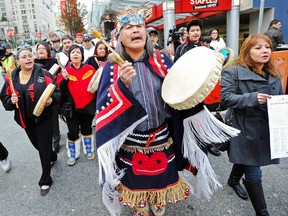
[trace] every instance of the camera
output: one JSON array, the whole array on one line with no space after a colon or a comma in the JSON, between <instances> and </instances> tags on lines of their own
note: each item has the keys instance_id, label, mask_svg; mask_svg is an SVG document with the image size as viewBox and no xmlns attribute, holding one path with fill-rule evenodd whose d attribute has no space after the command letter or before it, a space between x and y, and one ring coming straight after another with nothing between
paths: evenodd
<instances>
[{"instance_id":1,"label":"camera","mask_svg":"<svg viewBox=\"0 0 288 216\"><path fill-rule=\"evenodd\" d=\"M169 41L168 39L167 46L173 41L174 42L181 40L180 39L180 35L177 31L176 33L176 27L174 27L174 28L169 30L169 34L168 38L172 37L170 38L173 40Z\"/></svg>"}]
</instances>

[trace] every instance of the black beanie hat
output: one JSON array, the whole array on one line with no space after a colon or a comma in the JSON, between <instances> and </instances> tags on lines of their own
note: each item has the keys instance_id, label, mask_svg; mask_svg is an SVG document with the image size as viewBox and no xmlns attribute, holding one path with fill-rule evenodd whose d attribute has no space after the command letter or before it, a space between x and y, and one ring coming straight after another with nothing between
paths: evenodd
<instances>
[{"instance_id":1,"label":"black beanie hat","mask_svg":"<svg viewBox=\"0 0 288 216\"><path fill-rule=\"evenodd\" d=\"M201 30L203 26L203 25L202 21L198 19L194 20L191 20L187 25L187 32L189 32L191 26L199 26Z\"/></svg>"}]
</instances>

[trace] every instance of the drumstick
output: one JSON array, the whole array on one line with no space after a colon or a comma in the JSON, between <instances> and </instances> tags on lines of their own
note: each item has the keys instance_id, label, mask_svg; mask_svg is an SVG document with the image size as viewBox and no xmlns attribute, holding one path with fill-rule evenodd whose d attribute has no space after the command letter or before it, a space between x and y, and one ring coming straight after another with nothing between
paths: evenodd
<instances>
[{"instance_id":1,"label":"drumstick","mask_svg":"<svg viewBox=\"0 0 288 216\"><path fill-rule=\"evenodd\" d=\"M11 89L13 94L17 94L15 92L14 84L13 84L11 72L10 67L6 67L6 72L8 77L10 81L10 83ZM19 108L18 103L17 101L16 103L16 108L18 109Z\"/></svg>"},{"instance_id":2,"label":"drumstick","mask_svg":"<svg viewBox=\"0 0 288 216\"><path fill-rule=\"evenodd\" d=\"M60 56L57 52L56 56L57 62L61 69L61 70L66 68L61 64L60 57ZM68 73L68 80L70 76Z\"/></svg>"},{"instance_id":3,"label":"drumstick","mask_svg":"<svg viewBox=\"0 0 288 216\"><path fill-rule=\"evenodd\" d=\"M65 69L61 63L60 58L60 56L57 52L56 56L57 62L61 69Z\"/></svg>"},{"instance_id":4,"label":"drumstick","mask_svg":"<svg viewBox=\"0 0 288 216\"><path fill-rule=\"evenodd\" d=\"M116 61L110 63L116 63L120 66L122 66L123 65L125 61L121 58L119 54L114 51L114 49L112 49L110 45L105 41L100 32L96 31L97 30L92 30L92 35L97 38L101 40L101 41L108 49L113 55L114 56L113 59L115 58Z\"/></svg>"}]
</instances>

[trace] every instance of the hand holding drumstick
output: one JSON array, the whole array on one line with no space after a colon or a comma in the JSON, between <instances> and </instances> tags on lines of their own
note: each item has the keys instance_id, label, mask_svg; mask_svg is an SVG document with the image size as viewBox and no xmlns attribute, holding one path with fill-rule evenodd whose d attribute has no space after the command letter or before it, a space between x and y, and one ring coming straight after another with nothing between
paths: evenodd
<instances>
[{"instance_id":1,"label":"hand holding drumstick","mask_svg":"<svg viewBox=\"0 0 288 216\"><path fill-rule=\"evenodd\" d=\"M12 95L11 95L11 101L13 104L18 104L18 96L15 93L12 93ZM16 105L17 106L17 105ZM18 108L18 107L17 108Z\"/></svg>"},{"instance_id":2,"label":"hand holding drumstick","mask_svg":"<svg viewBox=\"0 0 288 216\"><path fill-rule=\"evenodd\" d=\"M133 67L131 62L125 61L122 65L119 70L119 76L120 78L127 88L131 85L133 77L137 76L136 75L136 72L134 68Z\"/></svg>"},{"instance_id":3,"label":"hand holding drumstick","mask_svg":"<svg viewBox=\"0 0 288 216\"><path fill-rule=\"evenodd\" d=\"M93 36L101 40L102 42L108 49L112 53L107 58L109 62L113 64L115 63L119 65L120 67L119 72L119 76L122 81L125 85L127 87L129 87L131 85L133 77L136 76L136 72L132 65L132 63L123 60L118 53L115 52L104 39L101 34L101 33L95 30L92 31Z\"/></svg>"},{"instance_id":4,"label":"hand holding drumstick","mask_svg":"<svg viewBox=\"0 0 288 216\"><path fill-rule=\"evenodd\" d=\"M120 66L124 64L125 62L120 56L119 54L114 51L115 50L111 48L111 47L105 40L102 36L101 33L95 30L92 30L92 32L93 36L101 40L101 41L108 49L111 53L108 57L108 60L112 63L116 63Z\"/></svg>"},{"instance_id":5,"label":"hand holding drumstick","mask_svg":"<svg viewBox=\"0 0 288 216\"><path fill-rule=\"evenodd\" d=\"M62 65L60 60L60 56L61 55L57 54L56 57L58 65L60 66L62 75L65 80L69 79L69 75L67 71L63 65Z\"/></svg>"},{"instance_id":6,"label":"hand holding drumstick","mask_svg":"<svg viewBox=\"0 0 288 216\"><path fill-rule=\"evenodd\" d=\"M17 104L16 105L17 110L19 108L18 103L18 97L16 93L15 94L15 90L12 79L11 71L10 67L6 67L6 72L8 77L10 81L11 90L12 90L11 100L13 104Z\"/></svg>"}]
</instances>

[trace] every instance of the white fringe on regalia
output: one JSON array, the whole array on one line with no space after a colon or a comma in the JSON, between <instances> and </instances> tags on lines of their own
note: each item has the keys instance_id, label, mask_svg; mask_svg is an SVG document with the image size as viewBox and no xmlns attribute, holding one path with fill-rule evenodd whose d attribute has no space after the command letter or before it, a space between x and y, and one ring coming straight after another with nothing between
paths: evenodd
<instances>
[{"instance_id":1,"label":"white fringe on regalia","mask_svg":"<svg viewBox=\"0 0 288 216\"><path fill-rule=\"evenodd\" d=\"M204 109L198 113L185 119L183 123L184 124L183 145L183 151L184 157L188 159L191 164L196 167L198 171L196 176L192 175L192 173L186 170L178 172L180 177L190 186L190 191L198 197L202 196L208 199L211 197L213 191L222 186L218 181L215 173L211 166L207 156L199 147L209 143L225 142L231 138L237 136L240 131L221 122L214 117L204 105ZM116 154L129 134L131 134L137 125L143 121L148 116L145 116L128 128L122 133L113 139L98 148L97 153L98 153L99 169L99 182L103 187L102 195L104 203L112 216L121 215L122 205L118 199L119 195L118 191L116 189L125 173L125 171L118 168L115 160Z\"/></svg>"}]
</instances>

